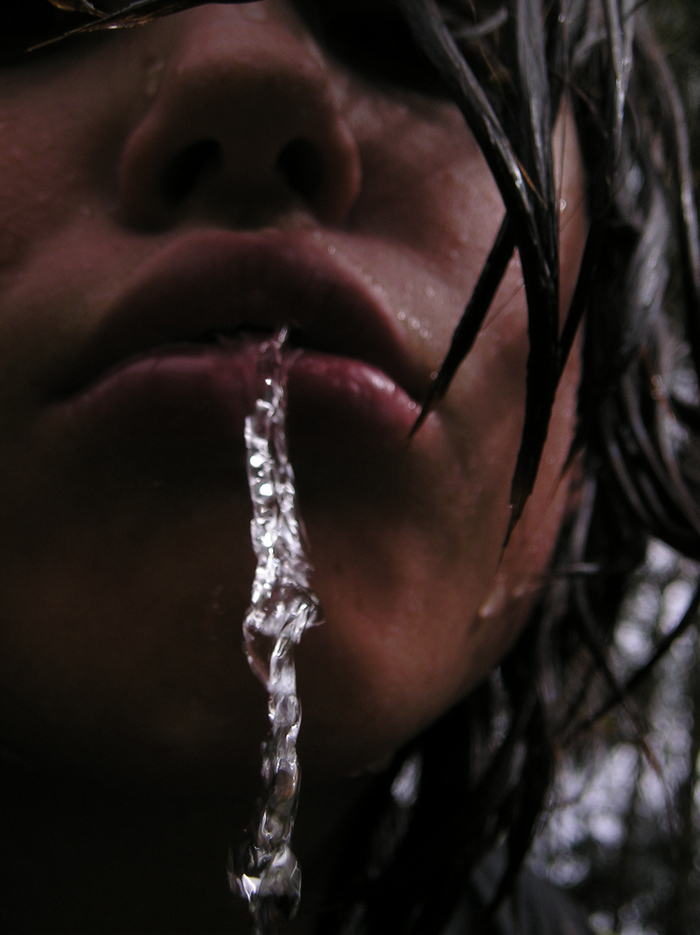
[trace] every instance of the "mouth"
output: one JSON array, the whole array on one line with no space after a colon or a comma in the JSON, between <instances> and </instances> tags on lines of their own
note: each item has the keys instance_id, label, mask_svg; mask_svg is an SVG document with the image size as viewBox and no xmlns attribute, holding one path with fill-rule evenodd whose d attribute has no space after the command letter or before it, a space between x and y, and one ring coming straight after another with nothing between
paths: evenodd
<instances>
[{"instance_id":1,"label":"mouth","mask_svg":"<svg viewBox=\"0 0 700 935\"><path fill-rule=\"evenodd\" d=\"M119 435L151 438L176 433L179 441L189 438L241 438L245 416L251 412L258 394L257 362L261 343L277 328L286 324L291 332L287 348L290 427L298 434L350 433L350 438L406 439L430 374L407 348L391 313L354 272L344 268L321 244L282 232L248 233L205 231L186 235L145 264L80 353L52 398L104 433L105 427L116 427Z\"/></svg>"}]
</instances>

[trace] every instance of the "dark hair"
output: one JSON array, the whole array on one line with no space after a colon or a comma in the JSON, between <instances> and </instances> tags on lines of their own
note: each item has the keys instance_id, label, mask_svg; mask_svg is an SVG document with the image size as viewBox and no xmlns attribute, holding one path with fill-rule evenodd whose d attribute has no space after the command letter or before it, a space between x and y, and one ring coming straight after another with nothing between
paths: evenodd
<instances>
[{"instance_id":1,"label":"dark hair","mask_svg":"<svg viewBox=\"0 0 700 935\"><path fill-rule=\"evenodd\" d=\"M557 386L580 324L584 324L578 427L569 462L581 465L574 505L562 530L548 585L524 633L493 675L401 753L364 802L319 931L436 934L444 929L480 858L501 842L507 856L493 904L510 889L528 848L552 777L555 747L626 694L693 619L700 599L698 591L679 624L627 684L618 684L607 663L607 649L629 577L642 563L648 538L657 537L685 555L700 559L700 515L695 437L700 429L696 392L683 396L675 388L673 366L680 366L695 392L700 365L700 252L685 125L678 93L637 0L392 0L420 48L463 113L495 178L507 213L423 412L443 397L456 370L469 351L515 249L519 251L527 298L530 345L524 430L512 484L510 536L535 482ZM552 159L552 131L564 93L571 99L586 169L590 227L576 289L562 331L559 326L559 204ZM141 0L126 9L132 21L196 5L198 0ZM670 262L681 271L682 289L668 290ZM90 11L75 0L77 26L89 21Z\"/></svg>"},{"instance_id":2,"label":"dark hair","mask_svg":"<svg viewBox=\"0 0 700 935\"><path fill-rule=\"evenodd\" d=\"M553 774L555 749L628 695L696 616L700 589L674 630L662 639L645 665L621 685L608 666L607 651L628 581L643 562L649 537L659 538L687 557L700 558L700 522L696 438L700 426L697 391L700 368L700 255L686 125L677 89L638 3L633 0L512 0L497 9L490 3L479 28L478 4L424 0L397 0L420 46L438 70L476 138L498 184L507 214L423 411L445 394L456 369L469 351L515 248L519 250L528 302L530 348L525 425L512 486L510 536L534 484L558 381L582 320L584 327L577 435L569 458L582 466L575 505L561 533L549 584L524 633L494 675L400 755L375 800L375 830L348 861L371 866L393 822L395 848L383 871L364 875L353 910L362 924L341 931L438 933L446 926L460 896L474 886L469 875L482 856L501 843L507 858L491 907L510 890L530 844ZM553 174L552 131L563 93L570 95L586 167L590 227L574 297L561 333L558 316L558 199ZM389 792L401 768L419 753L422 764L421 788L409 822ZM668 290L670 264L680 272L682 287ZM677 387L676 370L682 369L686 392ZM471 9L473 23L462 26Z\"/></svg>"}]
</instances>

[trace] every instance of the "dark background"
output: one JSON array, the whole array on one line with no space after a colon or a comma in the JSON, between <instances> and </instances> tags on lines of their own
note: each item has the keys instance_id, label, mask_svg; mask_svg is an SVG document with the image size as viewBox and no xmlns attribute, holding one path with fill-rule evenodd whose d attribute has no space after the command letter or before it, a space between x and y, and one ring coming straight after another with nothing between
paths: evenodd
<instances>
[{"instance_id":1,"label":"dark background","mask_svg":"<svg viewBox=\"0 0 700 935\"><path fill-rule=\"evenodd\" d=\"M634 697L635 717L619 709L597 724L592 736L561 757L559 777L547 821L536 842L531 863L536 872L569 889L587 910L596 935L696 935L700 930L700 637L697 627L684 635ZM679 557L660 542L650 544L645 569L633 583L616 630L612 658L613 669L623 678L646 661L656 640L671 629L687 607L700 567ZM696 193L700 186L700 0L648 0L645 11L661 39L685 101L695 167ZM691 401L698 388L683 366L684 347L679 341L676 392Z\"/></svg>"}]
</instances>

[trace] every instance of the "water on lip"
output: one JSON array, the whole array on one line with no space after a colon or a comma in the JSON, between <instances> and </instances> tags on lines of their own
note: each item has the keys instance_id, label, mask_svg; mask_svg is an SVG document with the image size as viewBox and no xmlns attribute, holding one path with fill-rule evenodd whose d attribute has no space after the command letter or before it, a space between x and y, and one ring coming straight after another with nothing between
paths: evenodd
<instances>
[{"instance_id":1,"label":"water on lip","mask_svg":"<svg viewBox=\"0 0 700 935\"><path fill-rule=\"evenodd\" d=\"M263 747L262 773L264 792L260 813L248 840L237 851L230 874L231 887L248 901L257 935L274 935L294 914L300 901L301 871L290 846L299 793L300 775L296 744L301 719L293 651L306 628L321 622L320 604L310 588L311 567L305 552L303 527L297 511L293 471L288 458L285 428L286 402L286 373L282 349L288 333L283 329L261 347L260 359L261 393L252 415L246 419L245 436L248 455L248 475L253 511L251 538L257 561L249 609L243 625L246 653L251 669L267 688L270 730Z\"/></svg>"}]
</instances>

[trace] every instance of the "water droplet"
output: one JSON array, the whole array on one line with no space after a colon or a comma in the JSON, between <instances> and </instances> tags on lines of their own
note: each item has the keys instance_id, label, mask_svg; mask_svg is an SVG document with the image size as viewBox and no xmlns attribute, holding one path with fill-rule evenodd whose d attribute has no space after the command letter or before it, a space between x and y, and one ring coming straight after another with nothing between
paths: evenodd
<instances>
[{"instance_id":1,"label":"water droplet","mask_svg":"<svg viewBox=\"0 0 700 935\"><path fill-rule=\"evenodd\" d=\"M498 615L505 607L507 600L507 593L504 581L499 580L493 589L478 609L478 616L483 619L491 618Z\"/></svg>"},{"instance_id":2,"label":"water droplet","mask_svg":"<svg viewBox=\"0 0 700 935\"><path fill-rule=\"evenodd\" d=\"M415 753L407 758L393 781L391 788L391 794L398 806L405 809L411 808L415 803L419 794L422 769L422 759L420 754Z\"/></svg>"},{"instance_id":3,"label":"water droplet","mask_svg":"<svg viewBox=\"0 0 700 935\"><path fill-rule=\"evenodd\" d=\"M334 255L336 252L336 247L333 245L329 245L327 249L329 254Z\"/></svg>"},{"instance_id":4,"label":"water droplet","mask_svg":"<svg viewBox=\"0 0 700 935\"><path fill-rule=\"evenodd\" d=\"M399 310L397 317L399 321L405 321L407 317L407 313L403 310Z\"/></svg>"},{"instance_id":5,"label":"water droplet","mask_svg":"<svg viewBox=\"0 0 700 935\"><path fill-rule=\"evenodd\" d=\"M145 75L144 92L147 97L152 98L156 96L161 84L165 65L164 60L159 58L151 62L147 67L145 71Z\"/></svg>"},{"instance_id":6,"label":"water droplet","mask_svg":"<svg viewBox=\"0 0 700 935\"><path fill-rule=\"evenodd\" d=\"M627 174L625 182L628 189L632 195L638 195L643 187L644 181L644 173L638 163L634 163Z\"/></svg>"}]
</instances>

